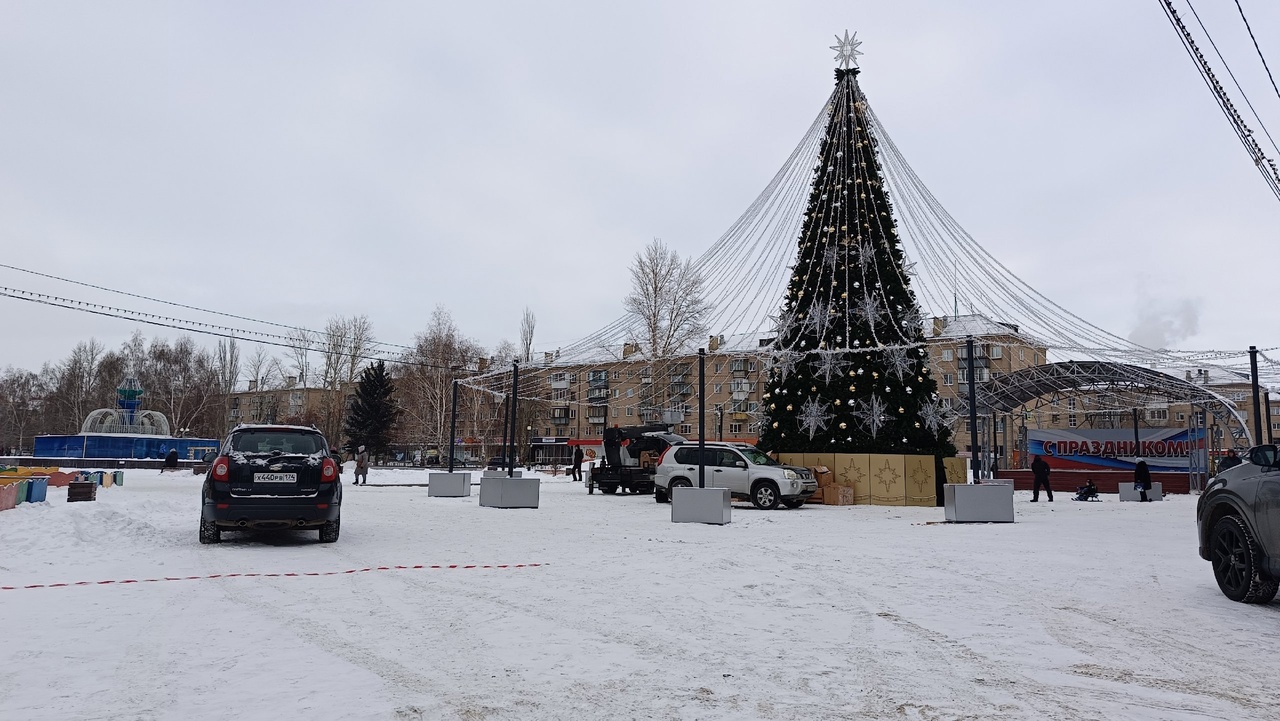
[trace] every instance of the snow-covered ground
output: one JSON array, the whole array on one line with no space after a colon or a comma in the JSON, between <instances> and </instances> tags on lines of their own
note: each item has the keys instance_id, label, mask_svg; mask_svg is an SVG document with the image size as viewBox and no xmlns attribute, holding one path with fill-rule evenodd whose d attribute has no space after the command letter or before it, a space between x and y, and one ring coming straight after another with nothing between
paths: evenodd
<instances>
[{"instance_id":1,"label":"snow-covered ground","mask_svg":"<svg viewBox=\"0 0 1280 721\"><path fill-rule=\"evenodd\" d=\"M672 525L668 508L645 497L591 495L562 477L545 481L540 510L480 509L476 499L428 498L425 488L347 485L340 542L319 546L313 532L230 538L220 546L197 545L199 478L130 470L125 487L102 490L96 503L67 504L65 490L50 489L49 502L0 513L0 586L256 572L318 572L414 564L549 564L523 569L388 570L329 576L227 578L0 591L0 719L589 719L602 718L741 719L1275 719L1280 713L1280 607L1233 604L1220 595L1194 541L1194 497L1173 497L1162 504L1074 503L1066 497L1033 505L1020 493L1016 525L942 525L942 509L814 506L765 513L737 505L730 526ZM373 471L370 483L422 482L424 471Z\"/></svg>"}]
</instances>

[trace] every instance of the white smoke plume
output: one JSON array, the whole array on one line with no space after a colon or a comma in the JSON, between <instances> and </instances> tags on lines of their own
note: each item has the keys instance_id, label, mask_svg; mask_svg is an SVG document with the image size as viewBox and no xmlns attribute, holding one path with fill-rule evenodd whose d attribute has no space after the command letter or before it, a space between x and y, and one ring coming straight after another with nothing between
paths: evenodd
<instances>
[{"instance_id":1,"label":"white smoke plume","mask_svg":"<svg viewBox=\"0 0 1280 721\"><path fill-rule=\"evenodd\" d=\"M1140 345L1154 349L1173 349L1179 343L1195 335L1198 331L1200 310L1197 303L1189 299L1183 299L1171 305L1160 304L1150 299L1142 299L1142 305L1138 311L1137 325L1128 336L1130 340Z\"/></svg>"}]
</instances>

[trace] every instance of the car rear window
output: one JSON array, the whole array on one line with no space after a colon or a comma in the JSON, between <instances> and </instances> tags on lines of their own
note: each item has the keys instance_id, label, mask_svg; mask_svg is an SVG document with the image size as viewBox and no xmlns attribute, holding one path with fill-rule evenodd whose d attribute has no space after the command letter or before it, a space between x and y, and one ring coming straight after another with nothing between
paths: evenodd
<instances>
[{"instance_id":1,"label":"car rear window","mask_svg":"<svg viewBox=\"0 0 1280 721\"><path fill-rule=\"evenodd\" d=\"M248 431L234 435L231 444L232 450L247 453L270 453L276 451L287 454L309 455L326 449L326 443L321 435L313 433L296 433L276 431Z\"/></svg>"}]
</instances>

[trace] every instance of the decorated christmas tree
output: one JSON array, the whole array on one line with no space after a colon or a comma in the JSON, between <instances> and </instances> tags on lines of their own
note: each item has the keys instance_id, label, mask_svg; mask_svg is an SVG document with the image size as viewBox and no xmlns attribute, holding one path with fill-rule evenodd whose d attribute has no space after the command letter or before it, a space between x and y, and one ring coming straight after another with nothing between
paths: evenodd
<instances>
[{"instance_id":1,"label":"decorated christmas tree","mask_svg":"<svg viewBox=\"0 0 1280 721\"><path fill-rule=\"evenodd\" d=\"M921 311L911 287L910 276L882 176L875 139L868 129L874 122L857 80L857 40L846 35L837 49L836 89L828 105L828 116L790 282L777 321L760 438L761 448L786 452L954 455L946 418L929 371Z\"/></svg>"}]
</instances>

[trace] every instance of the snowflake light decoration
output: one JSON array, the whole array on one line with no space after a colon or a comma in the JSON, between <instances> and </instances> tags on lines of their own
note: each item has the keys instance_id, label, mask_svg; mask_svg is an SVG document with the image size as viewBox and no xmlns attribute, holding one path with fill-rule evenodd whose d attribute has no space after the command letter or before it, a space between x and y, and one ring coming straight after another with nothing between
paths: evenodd
<instances>
[{"instance_id":1,"label":"snowflake light decoration","mask_svg":"<svg viewBox=\"0 0 1280 721\"><path fill-rule=\"evenodd\" d=\"M864 54L857 49L862 43L856 39L856 31L851 38L846 28L843 39L838 35L834 36L838 44L834 46L830 46L830 50L835 50L837 53L834 59L837 63L837 67L848 69L851 67L857 67L857 56Z\"/></svg>"},{"instance_id":2,"label":"snowflake light decoration","mask_svg":"<svg viewBox=\"0 0 1280 721\"><path fill-rule=\"evenodd\" d=\"M804 403L796 416L801 430L807 431L808 435L811 440L818 431L826 429L833 415L827 411L825 404L813 398L809 398Z\"/></svg>"},{"instance_id":3,"label":"snowflake light decoration","mask_svg":"<svg viewBox=\"0 0 1280 721\"><path fill-rule=\"evenodd\" d=\"M883 355L886 366L887 365L889 372L896 376L900 380L905 380L913 374L914 359L911 358L909 349L905 347L893 347L886 350Z\"/></svg>"},{"instance_id":4,"label":"snowflake light decoration","mask_svg":"<svg viewBox=\"0 0 1280 721\"><path fill-rule=\"evenodd\" d=\"M879 301L869 293L864 293L863 298L854 304L854 311L868 326L873 327L877 326L881 321L885 312L881 309Z\"/></svg>"},{"instance_id":5,"label":"snowflake light decoration","mask_svg":"<svg viewBox=\"0 0 1280 721\"><path fill-rule=\"evenodd\" d=\"M849 362L841 358L839 353L823 353L810 364L813 369L814 376L822 378L825 382L829 382L834 378L838 378L843 376L844 370L849 364Z\"/></svg>"},{"instance_id":6,"label":"snowflake light decoration","mask_svg":"<svg viewBox=\"0 0 1280 721\"><path fill-rule=\"evenodd\" d=\"M867 427L873 438L877 437L880 429L889 421L897 417L886 413L888 406L879 396L872 394L868 401L859 401L853 415Z\"/></svg>"}]
</instances>

